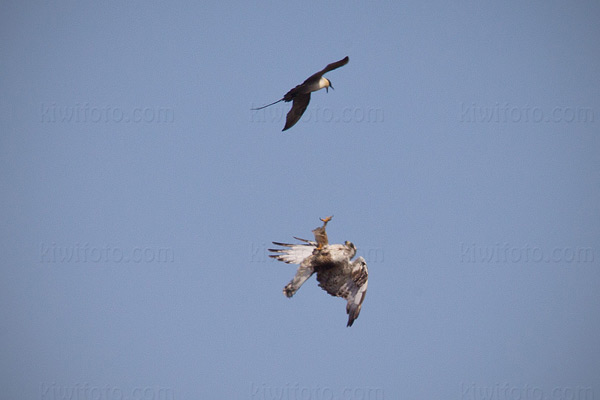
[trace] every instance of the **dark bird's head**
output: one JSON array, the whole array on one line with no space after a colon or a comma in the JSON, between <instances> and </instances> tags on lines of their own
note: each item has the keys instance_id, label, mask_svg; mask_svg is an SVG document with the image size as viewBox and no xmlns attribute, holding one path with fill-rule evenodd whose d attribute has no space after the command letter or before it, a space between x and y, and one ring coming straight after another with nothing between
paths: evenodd
<instances>
[{"instance_id":1,"label":"dark bird's head","mask_svg":"<svg viewBox=\"0 0 600 400\"><path fill-rule=\"evenodd\" d=\"M318 84L319 85L317 90L320 89L325 88L328 93L328 89L331 88L333 89L333 87L330 80L326 78L322 77L321 77Z\"/></svg>"}]
</instances>

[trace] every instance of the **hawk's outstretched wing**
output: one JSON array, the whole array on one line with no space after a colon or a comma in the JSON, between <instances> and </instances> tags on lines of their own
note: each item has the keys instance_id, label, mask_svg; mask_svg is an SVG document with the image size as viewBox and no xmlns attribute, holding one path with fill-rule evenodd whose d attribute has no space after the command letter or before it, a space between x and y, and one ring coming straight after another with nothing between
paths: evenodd
<instances>
[{"instance_id":1,"label":"hawk's outstretched wing","mask_svg":"<svg viewBox=\"0 0 600 400\"><path fill-rule=\"evenodd\" d=\"M301 244L291 244L276 242L271 243L285 248L280 249L268 249L269 251L277 254L269 255L269 257L274 258L285 263L300 264L311 255L316 247L316 243L315 242L294 237L296 239L305 242Z\"/></svg>"},{"instance_id":2,"label":"hawk's outstretched wing","mask_svg":"<svg viewBox=\"0 0 600 400\"><path fill-rule=\"evenodd\" d=\"M302 244L290 244L277 242L273 242L273 244L283 247L282 249L268 249L270 252L277 253L269 256L286 263L300 264L296 274L292 280L284 287L283 292L287 297L292 297L304 282L314 273L313 258L313 252L317 247L317 243L312 241L295 237L295 239L302 241Z\"/></svg>"},{"instance_id":3,"label":"hawk's outstretched wing","mask_svg":"<svg viewBox=\"0 0 600 400\"><path fill-rule=\"evenodd\" d=\"M352 270L351 277L341 289L341 296L347 300L347 305L346 309L349 316L347 327L351 326L356 318L358 318L366 293L368 285L368 271L366 263L362 257L360 257L352 263Z\"/></svg>"},{"instance_id":4,"label":"hawk's outstretched wing","mask_svg":"<svg viewBox=\"0 0 600 400\"><path fill-rule=\"evenodd\" d=\"M368 270L364 258L358 257L354 262L346 262L343 266L324 269L317 272L317 278L320 287L333 296L343 298L347 300L347 305L346 309L349 317L347 326L351 326L360 313L362 303L365 296L368 284Z\"/></svg>"}]
</instances>

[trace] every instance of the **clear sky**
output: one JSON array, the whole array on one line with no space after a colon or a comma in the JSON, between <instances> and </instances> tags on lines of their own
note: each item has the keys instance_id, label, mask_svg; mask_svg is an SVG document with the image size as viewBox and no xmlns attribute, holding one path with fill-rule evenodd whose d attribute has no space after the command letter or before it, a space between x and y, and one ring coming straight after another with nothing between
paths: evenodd
<instances>
[{"instance_id":1,"label":"clear sky","mask_svg":"<svg viewBox=\"0 0 600 400\"><path fill-rule=\"evenodd\" d=\"M484 399L600 399L600 22L600 5L594 1L466 2L303 2L300 6L281 2L62 2L3 1L0 6L0 177L1 186L0 373L2 399ZM297 268L267 258L269 242L308 238L322 216L335 215L327 231L331 242L353 241L369 265L369 289L358 321L346 329L345 302L324 293L312 277L291 300L280 292ZM328 74L336 90L315 92L304 117L291 130L281 133L290 104L282 103L258 112L249 109L274 101L313 73L347 55L349 64Z\"/></svg>"}]
</instances>

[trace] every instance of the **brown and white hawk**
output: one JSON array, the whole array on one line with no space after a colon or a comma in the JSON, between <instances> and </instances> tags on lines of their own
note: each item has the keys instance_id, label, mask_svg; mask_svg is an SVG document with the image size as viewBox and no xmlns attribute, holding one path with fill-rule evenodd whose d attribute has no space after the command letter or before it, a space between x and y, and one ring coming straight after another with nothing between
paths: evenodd
<instances>
[{"instance_id":1,"label":"brown and white hawk","mask_svg":"<svg viewBox=\"0 0 600 400\"><path fill-rule=\"evenodd\" d=\"M295 277L283 288L283 293L288 297L292 297L300 287L312 274L316 273L319 286L333 296L340 297L347 300L346 312L349 316L347 326L352 326L354 320L358 318L368 285L368 269L363 256L351 261L357 252L354 244L348 241L343 244L329 244L325 228L332 217L321 219L323 226L312 230L316 241L311 241L294 237L305 243L297 244L292 244L273 242L273 244L284 248L268 250L276 254L269 256L285 263L300 264Z\"/></svg>"}]
</instances>

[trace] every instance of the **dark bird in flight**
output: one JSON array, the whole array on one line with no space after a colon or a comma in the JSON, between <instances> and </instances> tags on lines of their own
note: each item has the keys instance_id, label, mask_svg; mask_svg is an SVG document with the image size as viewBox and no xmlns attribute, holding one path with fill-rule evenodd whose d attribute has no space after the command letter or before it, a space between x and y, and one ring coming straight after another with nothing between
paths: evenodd
<instances>
[{"instance_id":1,"label":"dark bird in flight","mask_svg":"<svg viewBox=\"0 0 600 400\"><path fill-rule=\"evenodd\" d=\"M278 103L282 101L287 102L293 101L293 105L286 118L286 124L282 131L284 131L294 126L304 113L310 101L310 93L325 88L327 92L329 87L334 89L329 79L322 77L326 73L336 69L345 65L349 62L349 57L348 56L336 62L329 64L322 70L312 75L301 84L296 86L285 94L283 98L270 104L257 108L251 110L259 110Z\"/></svg>"},{"instance_id":2,"label":"dark bird in flight","mask_svg":"<svg viewBox=\"0 0 600 400\"><path fill-rule=\"evenodd\" d=\"M352 261L357 250L354 244L348 241L343 244L329 244L325 227L332 217L321 219L323 226L317 228L312 231L315 237L315 241L297 238L304 243L298 244L291 244L276 242L272 243L283 248L268 250L274 253L271 257L286 263L300 264L295 277L283 288L283 293L288 297L292 297L306 280L316 272L319 286L332 296L340 297L347 300L346 310L348 315L347 327L352 326L354 320L358 318L367 289L368 283L368 272L367 265L363 257L359 257Z\"/></svg>"}]
</instances>

